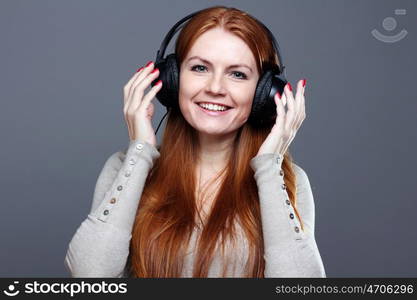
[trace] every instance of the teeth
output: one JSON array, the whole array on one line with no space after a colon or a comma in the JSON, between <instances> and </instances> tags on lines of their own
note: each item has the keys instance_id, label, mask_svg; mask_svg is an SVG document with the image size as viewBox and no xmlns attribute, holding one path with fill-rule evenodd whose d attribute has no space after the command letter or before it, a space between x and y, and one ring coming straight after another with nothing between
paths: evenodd
<instances>
[{"instance_id":1,"label":"teeth","mask_svg":"<svg viewBox=\"0 0 417 300\"><path fill-rule=\"evenodd\" d=\"M214 111L223 111L227 110L227 107L213 104L207 104L202 103L198 104L198 105L206 109Z\"/></svg>"}]
</instances>

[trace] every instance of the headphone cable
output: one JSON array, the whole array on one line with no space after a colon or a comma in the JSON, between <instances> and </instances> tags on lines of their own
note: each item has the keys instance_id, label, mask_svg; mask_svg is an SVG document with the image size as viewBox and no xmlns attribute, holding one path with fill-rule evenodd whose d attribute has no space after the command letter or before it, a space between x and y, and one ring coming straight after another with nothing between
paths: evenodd
<instances>
[{"instance_id":1,"label":"headphone cable","mask_svg":"<svg viewBox=\"0 0 417 300\"><path fill-rule=\"evenodd\" d=\"M168 113L169 111L168 107L167 110L164 116L162 117L161 121L160 121L158 126L155 132L155 136L156 135L162 122Z\"/></svg>"}]
</instances>

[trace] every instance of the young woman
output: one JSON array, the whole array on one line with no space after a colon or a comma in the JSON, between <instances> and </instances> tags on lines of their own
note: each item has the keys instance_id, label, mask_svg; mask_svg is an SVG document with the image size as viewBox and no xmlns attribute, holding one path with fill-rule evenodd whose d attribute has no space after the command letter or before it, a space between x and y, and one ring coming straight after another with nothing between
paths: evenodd
<instances>
[{"instance_id":1,"label":"young woman","mask_svg":"<svg viewBox=\"0 0 417 300\"><path fill-rule=\"evenodd\" d=\"M292 161L288 148L305 117L305 80L298 81L295 92L288 82L281 96L278 92L275 98L277 116L274 124L267 128L256 128L247 122L258 80L267 64L280 64L268 34L255 18L237 9L215 6L204 10L192 17L179 34L175 49L180 72L178 108L170 110L161 145L156 146L156 138L151 121L155 110L152 101L162 86L161 81L145 93L145 89L161 75L152 61L138 71L124 87L124 112L130 139L128 148L113 154L107 159L96 183L91 211L76 232L69 245L65 261L66 266L73 277L326 277L325 271L314 236L315 208L311 187L305 171Z\"/></svg>"}]
</instances>

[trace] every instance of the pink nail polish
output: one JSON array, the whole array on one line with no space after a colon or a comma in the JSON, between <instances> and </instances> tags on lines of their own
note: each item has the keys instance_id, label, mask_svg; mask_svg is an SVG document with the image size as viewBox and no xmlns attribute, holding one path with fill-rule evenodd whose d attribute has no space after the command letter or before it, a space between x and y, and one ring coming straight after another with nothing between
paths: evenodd
<instances>
[{"instance_id":1,"label":"pink nail polish","mask_svg":"<svg viewBox=\"0 0 417 300\"><path fill-rule=\"evenodd\" d=\"M276 95L278 95L278 98L281 99L281 95L277 90Z\"/></svg>"}]
</instances>

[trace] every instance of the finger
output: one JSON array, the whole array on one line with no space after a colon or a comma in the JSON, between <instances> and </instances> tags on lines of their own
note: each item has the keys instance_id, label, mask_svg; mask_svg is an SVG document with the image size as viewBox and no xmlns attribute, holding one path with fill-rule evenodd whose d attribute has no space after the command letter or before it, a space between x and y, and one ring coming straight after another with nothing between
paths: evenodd
<instances>
[{"instance_id":1,"label":"finger","mask_svg":"<svg viewBox=\"0 0 417 300\"><path fill-rule=\"evenodd\" d=\"M144 94L144 90L159 76L159 71L158 69L154 69L151 73L138 84L135 87L132 96L132 104L131 102L132 109L137 109L143 101Z\"/></svg>"},{"instance_id":2,"label":"finger","mask_svg":"<svg viewBox=\"0 0 417 300\"><path fill-rule=\"evenodd\" d=\"M301 107L302 112L301 114L302 118L301 121L303 121L304 120L306 116L305 101L305 95L306 83L306 79L304 79L303 86L303 92L301 98L302 102Z\"/></svg>"},{"instance_id":3,"label":"finger","mask_svg":"<svg viewBox=\"0 0 417 300\"><path fill-rule=\"evenodd\" d=\"M129 89L128 96L128 100L130 100L135 89L154 69L154 64L151 60L144 68L132 83Z\"/></svg>"},{"instance_id":4,"label":"finger","mask_svg":"<svg viewBox=\"0 0 417 300\"><path fill-rule=\"evenodd\" d=\"M285 110L283 102L284 102L285 98L285 94L284 93L280 99L279 97L279 93L276 93L275 97L274 98L276 105L277 116L275 125L276 124L278 128L283 129L284 124L285 120Z\"/></svg>"},{"instance_id":5,"label":"finger","mask_svg":"<svg viewBox=\"0 0 417 300\"><path fill-rule=\"evenodd\" d=\"M303 97L305 95L306 81L306 79L304 79L303 86Z\"/></svg>"},{"instance_id":6,"label":"finger","mask_svg":"<svg viewBox=\"0 0 417 300\"><path fill-rule=\"evenodd\" d=\"M134 81L142 72L145 68L144 66L143 66L139 68L129 81L128 81L127 85L130 89L130 87Z\"/></svg>"},{"instance_id":7,"label":"finger","mask_svg":"<svg viewBox=\"0 0 417 300\"><path fill-rule=\"evenodd\" d=\"M145 67L140 67L136 72L126 84L124 87L123 91L124 93L124 102L126 105L126 102L128 98L130 89L134 81L142 74Z\"/></svg>"},{"instance_id":8,"label":"finger","mask_svg":"<svg viewBox=\"0 0 417 300\"><path fill-rule=\"evenodd\" d=\"M145 110L149 107L150 104L152 99L154 99L157 93L161 89L162 85L162 81L160 79L150 90L143 99L141 103L138 107L137 109L140 110L142 109Z\"/></svg>"},{"instance_id":9,"label":"finger","mask_svg":"<svg viewBox=\"0 0 417 300\"><path fill-rule=\"evenodd\" d=\"M289 83L285 86L284 91L285 95L287 99L287 110L285 124L286 131L290 132L293 128L296 114L296 110L294 97L292 92L292 88L290 83Z\"/></svg>"},{"instance_id":10,"label":"finger","mask_svg":"<svg viewBox=\"0 0 417 300\"><path fill-rule=\"evenodd\" d=\"M297 128L301 125L303 110L303 106L302 108L303 102L303 92L304 88L303 86L304 80L299 80L297 84L297 89L295 99L296 114L295 123L295 127Z\"/></svg>"},{"instance_id":11,"label":"finger","mask_svg":"<svg viewBox=\"0 0 417 300\"><path fill-rule=\"evenodd\" d=\"M283 103L284 109L286 107L287 101L286 96L285 98L285 93L283 93L284 98L283 96L281 99Z\"/></svg>"}]
</instances>

